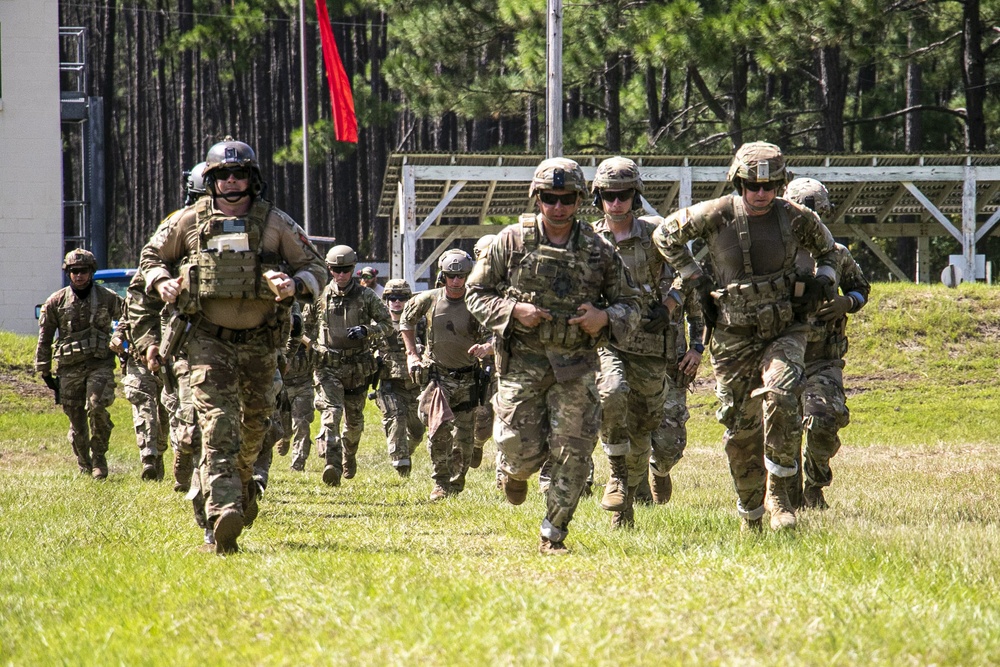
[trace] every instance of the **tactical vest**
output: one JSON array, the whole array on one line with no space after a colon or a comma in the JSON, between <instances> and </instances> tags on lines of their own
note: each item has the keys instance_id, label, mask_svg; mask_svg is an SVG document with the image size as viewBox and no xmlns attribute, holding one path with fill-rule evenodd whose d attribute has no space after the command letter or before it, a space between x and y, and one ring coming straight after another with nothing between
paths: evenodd
<instances>
[{"instance_id":1,"label":"tactical vest","mask_svg":"<svg viewBox=\"0 0 1000 667\"><path fill-rule=\"evenodd\" d=\"M360 296L362 292L357 285L351 285L348 293L336 292L331 288L326 290L324 300L321 306L323 315L319 320L318 350L323 353L330 353L336 351L358 351L369 346L365 339L352 340L347 337L347 332L352 327L369 324L368 318L364 318L364 305Z\"/></svg>"},{"instance_id":2,"label":"tactical vest","mask_svg":"<svg viewBox=\"0 0 1000 667\"><path fill-rule=\"evenodd\" d=\"M269 270L280 270L281 257L277 252L262 252L263 235L268 216L272 207L270 203L262 200L255 201L246 218L226 217L213 210L211 197L203 197L194 204L197 218L198 249L194 256L184 263L179 271L187 292L180 307L187 313L196 312L201 299L257 299L274 301L274 295L262 275ZM220 241L212 241L226 235L240 235L246 238L248 250L229 250L216 247Z\"/></svg>"},{"instance_id":3,"label":"tactical vest","mask_svg":"<svg viewBox=\"0 0 1000 667\"><path fill-rule=\"evenodd\" d=\"M746 282L733 282L721 289L718 298L719 313L718 324L724 327L753 328L758 336L765 339L775 337L795 320L791 300L796 279L795 257L798 246L794 238L788 213L784 206L775 205L783 247L783 269L768 275L754 275L750 252L751 240L748 219L742 198L734 197L733 202L735 216L734 223L742 254L744 274L753 279Z\"/></svg>"},{"instance_id":4,"label":"tactical vest","mask_svg":"<svg viewBox=\"0 0 1000 667\"><path fill-rule=\"evenodd\" d=\"M642 293L644 307L661 301L662 297L659 285L659 276L652 275L650 257L659 254L653 246L652 239L646 224L639 217L640 237L625 240L632 243L630 248L622 248L615 242L613 231L607 239L617 247L619 254ZM614 349L635 355L663 357L668 349L668 329L656 333L645 332L642 325L649 322L649 318L644 314L640 326L623 341L614 340L610 344Z\"/></svg>"},{"instance_id":5,"label":"tactical vest","mask_svg":"<svg viewBox=\"0 0 1000 667\"><path fill-rule=\"evenodd\" d=\"M385 334L382 346L380 348L380 354L382 362L380 377L383 380L407 379L408 375L405 344L399 331L394 327L392 331Z\"/></svg>"},{"instance_id":6,"label":"tactical vest","mask_svg":"<svg viewBox=\"0 0 1000 667\"><path fill-rule=\"evenodd\" d=\"M70 293L70 287L58 307L58 327L60 336L55 342L54 358L62 365L74 365L90 359L108 359L111 355L109 347L111 336L112 316L109 310L98 302L98 286L92 285L87 301L90 311L87 328L73 332L73 311L64 305Z\"/></svg>"},{"instance_id":7,"label":"tactical vest","mask_svg":"<svg viewBox=\"0 0 1000 667\"><path fill-rule=\"evenodd\" d=\"M447 319L444 313L440 311L439 306L442 302L447 302L447 296L444 288L437 288L441 290L437 294L431 307L423 319L426 324L426 345L429 353L432 358L434 357L435 344L438 343L434 332L447 325L446 324ZM476 321L470 312L467 316L466 326ZM477 361L473 358L469 363L473 365ZM475 342L474 339L470 345Z\"/></svg>"},{"instance_id":8,"label":"tactical vest","mask_svg":"<svg viewBox=\"0 0 1000 667\"><path fill-rule=\"evenodd\" d=\"M600 248L594 240L595 233L589 225L577 223L574 251L540 244L537 217L533 214L524 214L519 218L522 229L522 247L512 253L508 292L512 298L549 310L553 319L541 323L538 327L528 328L514 318L513 329L514 335L537 336L540 343L571 351L596 348L599 342L576 325L567 323L569 319L576 317L579 304L588 301L595 302L599 300L603 285L603 274Z\"/></svg>"}]
</instances>

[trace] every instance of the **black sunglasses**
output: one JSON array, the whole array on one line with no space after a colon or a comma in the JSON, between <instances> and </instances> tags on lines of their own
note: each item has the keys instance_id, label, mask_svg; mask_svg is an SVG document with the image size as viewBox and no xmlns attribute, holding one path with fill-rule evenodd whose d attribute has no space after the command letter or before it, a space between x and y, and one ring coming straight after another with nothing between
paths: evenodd
<instances>
[{"instance_id":1,"label":"black sunglasses","mask_svg":"<svg viewBox=\"0 0 1000 667\"><path fill-rule=\"evenodd\" d=\"M328 268L331 273L337 274L352 273L353 269L353 266L330 266Z\"/></svg>"},{"instance_id":2,"label":"black sunglasses","mask_svg":"<svg viewBox=\"0 0 1000 667\"><path fill-rule=\"evenodd\" d=\"M547 205L554 205L561 202L564 206L570 206L577 203L579 195L576 193L570 193L559 195L547 192L539 192L539 200Z\"/></svg>"},{"instance_id":3,"label":"black sunglasses","mask_svg":"<svg viewBox=\"0 0 1000 667\"><path fill-rule=\"evenodd\" d=\"M237 167L233 168L221 168L216 171L216 180L224 181L229 179L231 176L238 180L246 180L249 176L249 169L242 167Z\"/></svg>"},{"instance_id":4,"label":"black sunglasses","mask_svg":"<svg viewBox=\"0 0 1000 667\"><path fill-rule=\"evenodd\" d=\"M407 299L406 297L398 296L392 295L394 296L389 296L387 297L387 301L397 302L401 301L405 302Z\"/></svg>"},{"instance_id":5,"label":"black sunglasses","mask_svg":"<svg viewBox=\"0 0 1000 667\"><path fill-rule=\"evenodd\" d=\"M79 267L74 267L69 269L69 273L73 275L78 275L87 274L91 273L91 269L87 268Z\"/></svg>"},{"instance_id":6,"label":"black sunglasses","mask_svg":"<svg viewBox=\"0 0 1000 667\"><path fill-rule=\"evenodd\" d=\"M768 192L775 190L782 184L778 181L767 181L765 182L752 182L754 183L744 182L744 187L751 192L765 191Z\"/></svg>"},{"instance_id":7,"label":"black sunglasses","mask_svg":"<svg viewBox=\"0 0 1000 667\"><path fill-rule=\"evenodd\" d=\"M633 200L635 192L633 188L621 191L608 191L604 190L600 191L600 196L603 201L607 202L620 201L624 202Z\"/></svg>"}]
</instances>

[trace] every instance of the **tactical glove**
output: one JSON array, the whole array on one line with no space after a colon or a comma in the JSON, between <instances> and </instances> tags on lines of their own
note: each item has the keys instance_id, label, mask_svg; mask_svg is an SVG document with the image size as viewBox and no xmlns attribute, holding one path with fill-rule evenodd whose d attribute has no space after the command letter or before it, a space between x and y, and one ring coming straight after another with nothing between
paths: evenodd
<instances>
[{"instance_id":1,"label":"tactical glove","mask_svg":"<svg viewBox=\"0 0 1000 667\"><path fill-rule=\"evenodd\" d=\"M291 336L294 340L300 338L302 334L303 328L302 318L300 314L293 313L291 317Z\"/></svg>"},{"instance_id":2,"label":"tactical glove","mask_svg":"<svg viewBox=\"0 0 1000 667\"><path fill-rule=\"evenodd\" d=\"M58 391L59 387L57 382L54 377L50 374L46 374L42 376L44 382L49 389L53 391Z\"/></svg>"},{"instance_id":3,"label":"tactical glove","mask_svg":"<svg viewBox=\"0 0 1000 667\"><path fill-rule=\"evenodd\" d=\"M357 340L366 338L368 335L368 329L365 325L360 325L349 328L347 332L347 338L351 340Z\"/></svg>"},{"instance_id":4,"label":"tactical glove","mask_svg":"<svg viewBox=\"0 0 1000 667\"><path fill-rule=\"evenodd\" d=\"M660 303L655 303L650 306L648 314L649 320L643 327L643 330L648 333L659 333L663 331L670 325L671 321L670 313L667 307Z\"/></svg>"},{"instance_id":5,"label":"tactical glove","mask_svg":"<svg viewBox=\"0 0 1000 667\"><path fill-rule=\"evenodd\" d=\"M420 387L424 386L426 379L426 368L421 364L414 364L409 367L409 375L412 382Z\"/></svg>"},{"instance_id":6,"label":"tactical glove","mask_svg":"<svg viewBox=\"0 0 1000 667\"><path fill-rule=\"evenodd\" d=\"M816 311L820 303L835 296L835 291L829 280L809 275L798 277L794 287L794 291L791 301L795 312L800 315L811 315Z\"/></svg>"}]
</instances>

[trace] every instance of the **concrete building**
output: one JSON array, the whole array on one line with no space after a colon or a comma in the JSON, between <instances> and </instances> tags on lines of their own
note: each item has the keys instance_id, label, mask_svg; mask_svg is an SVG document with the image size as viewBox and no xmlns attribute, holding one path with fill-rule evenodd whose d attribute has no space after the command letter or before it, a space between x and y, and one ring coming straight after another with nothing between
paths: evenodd
<instances>
[{"instance_id":1,"label":"concrete building","mask_svg":"<svg viewBox=\"0 0 1000 667\"><path fill-rule=\"evenodd\" d=\"M27 334L38 333L33 308L63 284L59 268L63 253L63 209L58 0L0 0L0 330Z\"/></svg>"}]
</instances>

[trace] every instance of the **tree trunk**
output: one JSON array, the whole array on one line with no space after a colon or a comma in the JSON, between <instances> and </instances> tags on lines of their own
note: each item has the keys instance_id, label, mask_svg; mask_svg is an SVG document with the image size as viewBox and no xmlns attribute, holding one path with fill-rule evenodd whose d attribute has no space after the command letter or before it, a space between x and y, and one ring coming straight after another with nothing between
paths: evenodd
<instances>
[{"instance_id":1,"label":"tree trunk","mask_svg":"<svg viewBox=\"0 0 1000 667\"><path fill-rule=\"evenodd\" d=\"M986 146L986 133L984 108L987 86L985 71L985 60L982 47L983 29L980 14L980 0L963 0L962 69L966 103L966 151L984 151Z\"/></svg>"}]
</instances>

